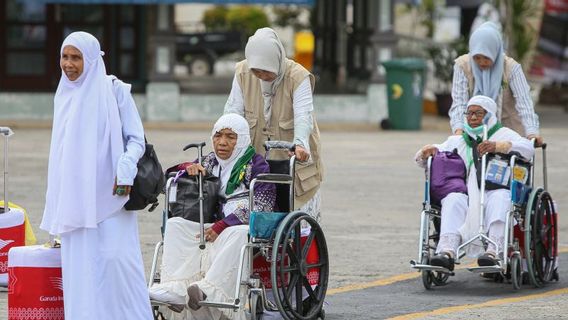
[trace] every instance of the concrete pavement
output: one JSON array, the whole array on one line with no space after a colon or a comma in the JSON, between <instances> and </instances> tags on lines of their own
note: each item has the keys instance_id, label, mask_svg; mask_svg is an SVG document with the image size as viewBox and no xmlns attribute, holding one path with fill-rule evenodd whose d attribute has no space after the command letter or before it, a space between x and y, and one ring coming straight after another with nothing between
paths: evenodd
<instances>
[{"instance_id":1,"label":"concrete pavement","mask_svg":"<svg viewBox=\"0 0 568 320\"><path fill-rule=\"evenodd\" d=\"M369 125L363 130L342 131L338 128L322 130L323 157L326 171L325 181L322 186L323 208L323 225L329 248L331 272L329 288L339 288L356 283L365 283L410 272L408 261L416 257L419 217L422 198L423 173L413 164L412 157L423 144L443 141L448 133L447 119L425 116L423 131L379 131ZM10 199L28 209L31 221L40 242L48 241L47 234L38 229L43 209L50 131L45 129L14 128L16 133L11 141L10 154ZM559 108L539 108L543 135L549 143L548 156L549 188L558 204L560 215L560 244L568 246L568 220L562 218L562 211L568 207L568 170L566 163L568 144L568 115ZM185 154L180 150L187 142L209 141L210 130L193 130L189 127L170 130L155 127L147 131L147 137L154 145L164 167L194 158L195 154ZM154 245L160 238L161 208L151 213L140 212L139 217L141 241L146 270L149 270ZM426 304L441 298L420 292L419 283L403 294L401 299L415 299L418 293L422 298L416 300L416 311L420 311L419 304ZM347 312L358 307L340 294L329 298ZM384 313L376 297L377 307L372 310L372 316L361 315L359 319L381 319L398 313ZM515 309L507 304L491 307L492 312L502 313L505 319L516 316ZM527 304L522 310L538 318L543 314L539 304ZM6 293L0 293L0 319L6 315ZM468 311L462 311L447 317L467 319L472 315ZM332 307L327 314L330 319L341 319L341 314ZM561 302L567 295L558 295L545 302L556 301ZM561 308L553 313L555 318L567 310ZM371 290L364 292L371 298L375 295ZM405 287L393 287L392 290L403 291ZM471 294L482 295L483 293L470 290Z\"/></svg>"}]
</instances>

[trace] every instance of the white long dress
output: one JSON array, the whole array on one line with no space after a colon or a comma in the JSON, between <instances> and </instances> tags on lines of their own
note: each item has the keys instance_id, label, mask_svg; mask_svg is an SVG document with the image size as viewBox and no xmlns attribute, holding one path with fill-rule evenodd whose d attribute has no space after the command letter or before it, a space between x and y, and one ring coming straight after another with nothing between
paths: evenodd
<instances>
[{"instance_id":1,"label":"white long dress","mask_svg":"<svg viewBox=\"0 0 568 320\"><path fill-rule=\"evenodd\" d=\"M169 218L166 224L166 232L164 238L164 249L161 268L161 283L154 286L183 297L182 301L187 302L187 288L192 284L196 284L206 295L209 301L232 303L234 301L238 267L241 249L248 241L248 225L239 225L226 228L213 243L207 241L205 250L199 249L199 223L186 220L180 217ZM244 311L235 312L230 309L222 309L203 307L196 311L186 308L182 313L169 313L167 319L194 319L198 320L239 319L246 319ZM241 291L241 302L246 301L246 289ZM244 276L248 276L249 265L245 262Z\"/></svg>"},{"instance_id":2,"label":"white long dress","mask_svg":"<svg viewBox=\"0 0 568 320\"><path fill-rule=\"evenodd\" d=\"M116 214L100 223L97 228L81 228L61 235L62 272L63 278L65 313L67 319L119 320L130 319L153 319L145 282L145 278L138 234L137 213L131 211L121 210Z\"/></svg>"}]
</instances>

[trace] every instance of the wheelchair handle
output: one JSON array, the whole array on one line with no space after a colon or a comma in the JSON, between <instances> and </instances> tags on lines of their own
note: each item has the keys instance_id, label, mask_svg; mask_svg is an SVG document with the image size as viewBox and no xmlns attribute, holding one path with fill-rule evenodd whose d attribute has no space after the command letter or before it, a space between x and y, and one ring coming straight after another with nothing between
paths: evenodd
<instances>
[{"instance_id":1,"label":"wheelchair handle","mask_svg":"<svg viewBox=\"0 0 568 320\"><path fill-rule=\"evenodd\" d=\"M296 151L295 150L295 144L292 143L287 141L282 141L272 140L270 141L265 141L264 146L265 150L268 151L272 149L279 149L288 150L292 152Z\"/></svg>"},{"instance_id":2,"label":"wheelchair handle","mask_svg":"<svg viewBox=\"0 0 568 320\"><path fill-rule=\"evenodd\" d=\"M200 142L202 143L193 143L186 145L183 149L183 151L185 151L191 148L202 148L207 144L204 142Z\"/></svg>"}]
</instances>

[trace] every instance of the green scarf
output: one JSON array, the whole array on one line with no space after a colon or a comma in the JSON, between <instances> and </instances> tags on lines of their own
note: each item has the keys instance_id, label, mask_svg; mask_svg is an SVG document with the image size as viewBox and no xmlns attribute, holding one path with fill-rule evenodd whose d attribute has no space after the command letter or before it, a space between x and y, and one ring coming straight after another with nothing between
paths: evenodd
<instances>
[{"instance_id":1,"label":"green scarf","mask_svg":"<svg viewBox=\"0 0 568 320\"><path fill-rule=\"evenodd\" d=\"M466 148L466 156L468 160L468 165L467 167L469 171L469 169L473 163L472 151L473 143L473 137L472 137L464 131L462 134L462 136L468 148ZM500 122L498 122L488 131L488 135L487 139L489 139L493 134L499 130L502 126ZM482 137L477 136L476 141L478 144L482 142Z\"/></svg>"},{"instance_id":2,"label":"green scarf","mask_svg":"<svg viewBox=\"0 0 568 320\"><path fill-rule=\"evenodd\" d=\"M227 184L225 193L228 195L232 194L238 187L243 180L244 176L245 176L246 168L248 164L256 153L254 146L249 146L243 155L243 156L239 158L233 167Z\"/></svg>"}]
</instances>

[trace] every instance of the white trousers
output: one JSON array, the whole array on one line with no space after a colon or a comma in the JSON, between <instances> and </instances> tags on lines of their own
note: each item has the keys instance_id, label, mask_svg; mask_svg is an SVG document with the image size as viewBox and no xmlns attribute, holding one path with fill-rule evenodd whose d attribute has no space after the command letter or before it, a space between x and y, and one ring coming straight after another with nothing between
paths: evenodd
<instances>
[{"instance_id":1,"label":"white trousers","mask_svg":"<svg viewBox=\"0 0 568 320\"><path fill-rule=\"evenodd\" d=\"M213 243L207 242L204 250L199 249L199 223L189 221L179 217L169 218L166 224L166 230L164 238L164 245L161 269L161 283L156 286L181 296L187 301L187 288L192 284L196 284L207 296L207 301L233 303L235 296L235 290L237 282L237 273L240 262L240 256L241 248L248 243L248 225L235 226L226 228ZM195 319L199 320L220 319L245 319L244 311L235 312L231 309L222 309L202 307L196 311L187 308L181 313L170 313L168 319ZM243 271L243 277L248 277L249 271L248 258L245 258L245 267ZM246 289L242 288L240 300L246 302Z\"/></svg>"},{"instance_id":2,"label":"white trousers","mask_svg":"<svg viewBox=\"0 0 568 320\"><path fill-rule=\"evenodd\" d=\"M437 247L437 253L442 251L451 252L455 254L462 240L469 240L467 239L462 239L459 230L465 222L468 210L468 196L461 193L449 193L441 202L442 206L441 217L441 225L440 240ZM497 253L502 250L503 238L506 217L510 209L510 193L508 189L499 189L486 192L485 201L485 212L484 225L489 227L489 236L492 240L497 242L500 248L496 249L491 244L487 250Z\"/></svg>"},{"instance_id":3,"label":"white trousers","mask_svg":"<svg viewBox=\"0 0 568 320\"><path fill-rule=\"evenodd\" d=\"M126 320L153 320L146 284L138 234L137 213L121 209L118 213L98 224L97 228L83 228L68 232L61 235L61 247L65 318L72 320Z\"/></svg>"}]
</instances>

